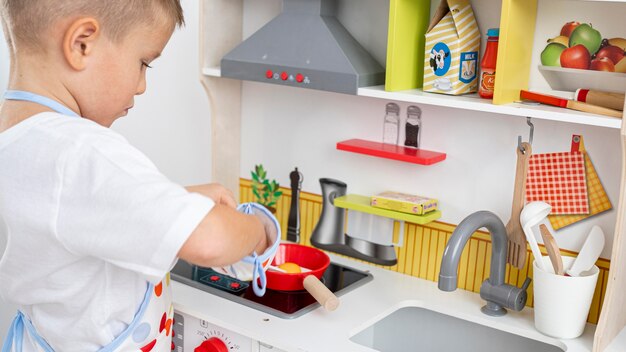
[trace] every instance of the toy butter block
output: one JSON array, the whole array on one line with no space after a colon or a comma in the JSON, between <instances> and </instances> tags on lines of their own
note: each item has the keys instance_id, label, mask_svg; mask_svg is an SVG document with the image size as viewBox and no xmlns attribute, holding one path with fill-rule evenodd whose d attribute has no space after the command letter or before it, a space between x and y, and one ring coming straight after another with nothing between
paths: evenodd
<instances>
[{"instance_id":1,"label":"toy butter block","mask_svg":"<svg viewBox=\"0 0 626 352\"><path fill-rule=\"evenodd\" d=\"M371 197L371 206L411 214L421 215L438 209L438 201L435 199L414 195L407 194L396 192L387 191Z\"/></svg>"}]
</instances>

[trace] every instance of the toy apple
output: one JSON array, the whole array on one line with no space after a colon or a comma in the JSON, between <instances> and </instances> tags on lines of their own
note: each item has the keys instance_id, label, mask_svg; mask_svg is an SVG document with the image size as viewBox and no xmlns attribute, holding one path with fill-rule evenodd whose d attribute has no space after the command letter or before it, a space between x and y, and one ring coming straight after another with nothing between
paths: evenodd
<instances>
[{"instance_id":1,"label":"toy apple","mask_svg":"<svg viewBox=\"0 0 626 352\"><path fill-rule=\"evenodd\" d=\"M580 23L576 21L570 21L572 22L567 22L562 28L560 34L562 36L569 37L574 29L579 25L580 25Z\"/></svg>"},{"instance_id":2,"label":"toy apple","mask_svg":"<svg viewBox=\"0 0 626 352\"><path fill-rule=\"evenodd\" d=\"M622 73L626 73L626 57L621 60L615 65L615 71L618 72Z\"/></svg>"},{"instance_id":3,"label":"toy apple","mask_svg":"<svg viewBox=\"0 0 626 352\"><path fill-rule=\"evenodd\" d=\"M569 38L569 46L573 47L579 44L584 45L587 49L589 53L594 54L601 48L602 38L601 33L590 26L592 25L583 23L577 26L572 32Z\"/></svg>"},{"instance_id":4,"label":"toy apple","mask_svg":"<svg viewBox=\"0 0 626 352\"><path fill-rule=\"evenodd\" d=\"M552 42L547 45L544 49L541 54L541 61L542 65L547 66L561 66L560 57L562 53L567 47L560 43Z\"/></svg>"},{"instance_id":5,"label":"toy apple","mask_svg":"<svg viewBox=\"0 0 626 352\"><path fill-rule=\"evenodd\" d=\"M565 46L566 48L569 44L569 38L565 36L556 36L558 37L551 38L547 40L547 43L559 43Z\"/></svg>"},{"instance_id":6,"label":"toy apple","mask_svg":"<svg viewBox=\"0 0 626 352\"><path fill-rule=\"evenodd\" d=\"M615 70L615 66L612 61L608 58L607 57L603 57L601 58L597 58L591 61L589 69L593 70L600 71L614 72Z\"/></svg>"},{"instance_id":7,"label":"toy apple","mask_svg":"<svg viewBox=\"0 0 626 352\"><path fill-rule=\"evenodd\" d=\"M626 51L626 38L622 38L616 37L617 38L612 38L608 39L608 44L619 47Z\"/></svg>"},{"instance_id":8,"label":"toy apple","mask_svg":"<svg viewBox=\"0 0 626 352\"><path fill-rule=\"evenodd\" d=\"M587 69L589 68L591 60L591 56L585 45L579 44L572 47L566 49L561 53L560 58L560 62L561 66L566 68Z\"/></svg>"},{"instance_id":9,"label":"toy apple","mask_svg":"<svg viewBox=\"0 0 626 352\"><path fill-rule=\"evenodd\" d=\"M616 64L621 61L624 57L625 53L623 49L619 47L611 45L606 45L608 46L601 47L598 51L595 56L597 59L605 57L609 58L614 64Z\"/></svg>"}]
</instances>

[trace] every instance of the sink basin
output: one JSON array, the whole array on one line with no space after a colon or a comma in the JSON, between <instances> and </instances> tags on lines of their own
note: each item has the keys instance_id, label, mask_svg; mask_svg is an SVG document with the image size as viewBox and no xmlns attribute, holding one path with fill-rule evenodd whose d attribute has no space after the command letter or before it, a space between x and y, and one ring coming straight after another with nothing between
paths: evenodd
<instances>
[{"instance_id":1,"label":"sink basin","mask_svg":"<svg viewBox=\"0 0 626 352\"><path fill-rule=\"evenodd\" d=\"M566 351L554 345L531 339L489 327L419 307L401 307L351 337L351 341L379 351L392 351L396 352L416 350L434 352L465 351L498 352L561 352Z\"/></svg>"}]
</instances>

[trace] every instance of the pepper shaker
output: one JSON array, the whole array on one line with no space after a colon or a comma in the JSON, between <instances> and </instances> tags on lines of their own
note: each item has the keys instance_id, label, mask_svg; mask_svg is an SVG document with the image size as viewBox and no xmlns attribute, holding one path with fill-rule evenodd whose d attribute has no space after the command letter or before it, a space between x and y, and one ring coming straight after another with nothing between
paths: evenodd
<instances>
[{"instance_id":1,"label":"pepper shaker","mask_svg":"<svg viewBox=\"0 0 626 352\"><path fill-rule=\"evenodd\" d=\"M421 110L418 106L410 105L407 110L407 118L405 126L405 146L415 148L419 148L420 142L421 118Z\"/></svg>"}]
</instances>

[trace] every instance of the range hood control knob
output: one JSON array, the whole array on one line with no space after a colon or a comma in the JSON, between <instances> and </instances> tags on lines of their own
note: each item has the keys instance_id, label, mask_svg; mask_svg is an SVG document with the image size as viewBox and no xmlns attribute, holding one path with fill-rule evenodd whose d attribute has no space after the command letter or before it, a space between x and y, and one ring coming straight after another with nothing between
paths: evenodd
<instances>
[{"instance_id":1,"label":"range hood control knob","mask_svg":"<svg viewBox=\"0 0 626 352\"><path fill-rule=\"evenodd\" d=\"M194 352L228 352L228 349L226 345L223 341L216 337L212 337L207 340L203 341L199 346L194 349Z\"/></svg>"}]
</instances>

